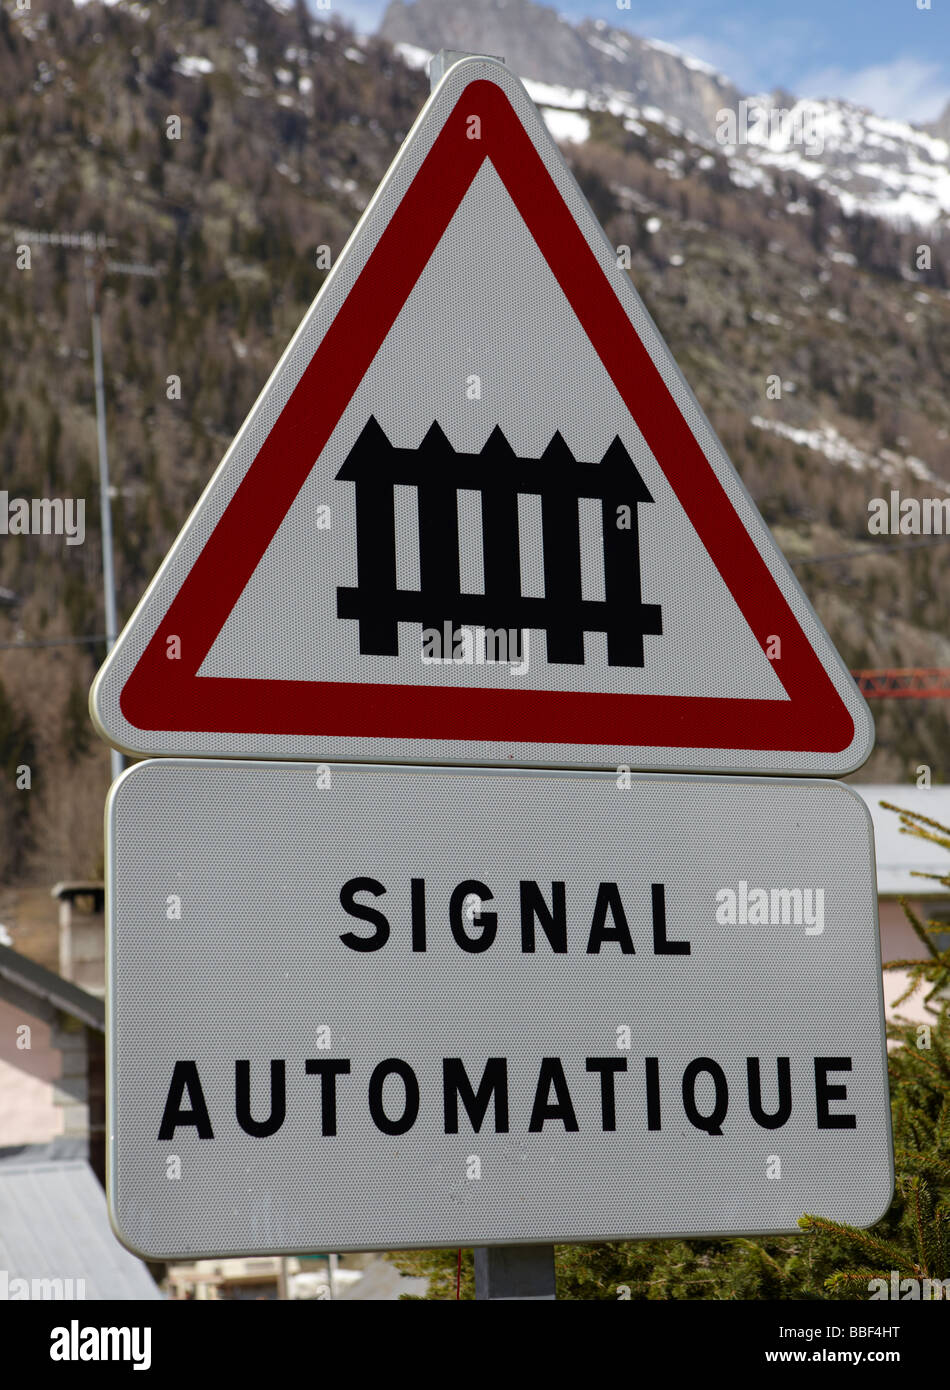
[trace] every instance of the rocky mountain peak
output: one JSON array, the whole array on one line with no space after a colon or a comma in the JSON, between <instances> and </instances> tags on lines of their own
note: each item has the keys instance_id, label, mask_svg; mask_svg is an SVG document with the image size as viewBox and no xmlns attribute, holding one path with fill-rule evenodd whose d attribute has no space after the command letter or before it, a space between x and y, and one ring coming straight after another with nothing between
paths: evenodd
<instances>
[{"instance_id":1,"label":"rocky mountain peak","mask_svg":"<svg viewBox=\"0 0 950 1390\"><path fill-rule=\"evenodd\" d=\"M553 9L530 0L482 0L476 5L447 5L444 0L390 0L378 33L393 44L405 44L432 52L441 48L497 54L521 77L596 93L619 92L644 105L661 104L666 114L701 134L714 132L716 111L739 100L739 92L727 79L706 64L665 44L637 37L625 29L612 27L603 20L586 19L574 26Z\"/></svg>"}]
</instances>

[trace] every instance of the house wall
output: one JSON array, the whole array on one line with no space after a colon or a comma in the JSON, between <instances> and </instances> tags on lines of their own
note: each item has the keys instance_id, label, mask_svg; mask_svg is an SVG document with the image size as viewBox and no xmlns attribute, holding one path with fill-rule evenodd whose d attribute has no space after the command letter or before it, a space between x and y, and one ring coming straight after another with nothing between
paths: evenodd
<instances>
[{"instance_id":1,"label":"house wall","mask_svg":"<svg viewBox=\"0 0 950 1390\"><path fill-rule=\"evenodd\" d=\"M896 959L919 960L926 957L926 949L909 924L899 902L881 898L879 905L882 957L884 963ZM917 988L911 996L899 1004L895 1003L906 990L910 982L910 972L905 969L883 972L885 1005L889 1017L897 1013L916 1022L932 1021L932 1016L924 1009L924 998L929 987L925 985ZM909 905L924 923L936 908L945 911L948 905L945 901L909 901Z\"/></svg>"},{"instance_id":2,"label":"house wall","mask_svg":"<svg viewBox=\"0 0 950 1390\"><path fill-rule=\"evenodd\" d=\"M89 1139L89 1032L81 1022L60 1013L55 1007L0 978L0 1147L47 1142L58 1137ZM18 1027L29 1026L30 1048L17 1047ZM98 1096L93 1098L99 1130L103 1129Z\"/></svg>"},{"instance_id":3,"label":"house wall","mask_svg":"<svg viewBox=\"0 0 950 1390\"><path fill-rule=\"evenodd\" d=\"M53 1045L53 1031L51 1025L0 997L0 1146L47 1142L64 1134L64 1107L55 1101L56 1084L62 1076L63 1054ZM30 1028L30 1049L17 1048L18 1028L25 1025Z\"/></svg>"},{"instance_id":4,"label":"house wall","mask_svg":"<svg viewBox=\"0 0 950 1390\"><path fill-rule=\"evenodd\" d=\"M60 901L59 974L100 998L105 994L105 931L104 914L94 910L95 895L78 894L74 900L65 897Z\"/></svg>"}]
</instances>

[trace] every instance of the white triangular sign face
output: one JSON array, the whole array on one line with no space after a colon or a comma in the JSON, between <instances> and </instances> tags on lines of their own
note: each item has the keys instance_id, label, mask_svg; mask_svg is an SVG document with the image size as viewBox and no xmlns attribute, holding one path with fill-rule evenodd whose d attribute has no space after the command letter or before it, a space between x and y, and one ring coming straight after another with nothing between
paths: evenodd
<instances>
[{"instance_id":1,"label":"white triangular sign face","mask_svg":"<svg viewBox=\"0 0 950 1390\"><path fill-rule=\"evenodd\" d=\"M450 67L415 124L396 161L92 689L93 718L108 741L132 753L757 772L847 773L866 760L874 739L869 711L695 401L519 81L498 61L472 57Z\"/></svg>"}]
</instances>

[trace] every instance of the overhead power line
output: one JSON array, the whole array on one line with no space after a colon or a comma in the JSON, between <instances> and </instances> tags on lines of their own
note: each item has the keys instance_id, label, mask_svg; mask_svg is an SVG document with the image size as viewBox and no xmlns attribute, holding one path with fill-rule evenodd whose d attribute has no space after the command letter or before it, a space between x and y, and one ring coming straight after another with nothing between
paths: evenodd
<instances>
[{"instance_id":1,"label":"overhead power line","mask_svg":"<svg viewBox=\"0 0 950 1390\"><path fill-rule=\"evenodd\" d=\"M804 565L870 558L882 553L892 553L947 543L950 537L939 535L898 544L880 545L876 544L871 548L864 550L790 559L789 563L793 568Z\"/></svg>"},{"instance_id":2,"label":"overhead power line","mask_svg":"<svg viewBox=\"0 0 950 1390\"><path fill-rule=\"evenodd\" d=\"M105 633L88 635L61 637L42 639L27 639L0 643L0 650L10 650L22 648L42 648L69 645L90 644L107 641L107 637Z\"/></svg>"}]
</instances>

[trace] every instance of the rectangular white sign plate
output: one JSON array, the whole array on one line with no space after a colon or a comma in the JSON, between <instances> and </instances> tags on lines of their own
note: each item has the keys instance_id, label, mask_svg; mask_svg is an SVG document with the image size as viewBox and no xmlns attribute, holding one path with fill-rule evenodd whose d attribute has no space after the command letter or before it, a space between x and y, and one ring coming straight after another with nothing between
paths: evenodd
<instances>
[{"instance_id":1,"label":"rectangular white sign plate","mask_svg":"<svg viewBox=\"0 0 950 1390\"><path fill-rule=\"evenodd\" d=\"M893 1190L872 827L863 803L835 782L187 760L150 761L131 768L113 787L107 813L110 1208L117 1235L147 1258L789 1232L805 1211L865 1227L883 1215Z\"/></svg>"}]
</instances>

